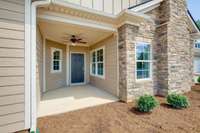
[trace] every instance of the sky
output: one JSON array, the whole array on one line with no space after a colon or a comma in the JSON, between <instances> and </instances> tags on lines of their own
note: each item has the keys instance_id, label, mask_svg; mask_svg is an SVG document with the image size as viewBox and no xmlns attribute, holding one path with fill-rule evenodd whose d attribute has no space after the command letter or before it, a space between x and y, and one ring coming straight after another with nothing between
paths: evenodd
<instances>
[{"instance_id":1,"label":"sky","mask_svg":"<svg viewBox=\"0 0 200 133\"><path fill-rule=\"evenodd\" d=\"M199 20L198 19L200 20L200 0L187 0L188 2L188 8L190 11L195 20Z\"/></svg>"}]
</instances>

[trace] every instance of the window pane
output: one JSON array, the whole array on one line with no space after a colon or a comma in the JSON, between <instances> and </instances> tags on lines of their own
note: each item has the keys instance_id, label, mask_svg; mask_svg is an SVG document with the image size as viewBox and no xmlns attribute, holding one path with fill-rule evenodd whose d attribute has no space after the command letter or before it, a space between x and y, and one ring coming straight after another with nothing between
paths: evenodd
<instances>
[{"instance_id":1,"label":"window pane","mask_svg":"<svg viewBox=\"0 0 200 133\"><path fill-rule=\"evenodd\" d=\"M54 61L54 65L59 65L59 61Z\"/></svg>"},{"instance_id":2,"label":"window pane","mask_svg":"<svg viewBox=\"0 0 200 133\"><path fill-rule=\"evenodd\" d=\"M96 62L96 52L93 52L92 55L92 62Z\"/></svg>"},{"instance_id":3,"label":"window pane","mask_svg":"<svg viewBox=\"0 0 200 133\"><path fill-rule=\"evenodd\" d=\"M137 60L150 60L150 45L148 44L138 44L136 48L136 52Z\"/></svg>"},{"instance_id":4,"label":"window pane","mask_svg":"<svg viewBox=\"0 0 200 133\"><path fill-rule=\"evenodd\" d=\"M143 51L143 45L137 45L136 50L138 53L142 53Z\"/></svg>"},{"instance_id":5,"label":"window pane","mask_svg":"<svg viewBox=\"0 0 200 133\"><path fill-rule=\"evenodd\" d=\"M149 78L150 76L149 71L144 71L143 79L144 78Z\"/></svg>"},{"instance_id":6,"label":"window pane","mask_svg":"<svg viewBox=\"0 0 200 133\"><path fill-rule=\"evenodd\" d=\"M103 62L103 49L101 49L97 51L97 60L99 63L99 61Z\"/></svg>"},{"instance_id":7,"label":"window pane","mask_svg":"<svg viewBox=\"0 0 200 133\"><path fill-rule=\"evenodd\" d=\"M143 77L143 71L137 71L137 79L142 79Z\"/></svg>"},{"instance_id":8,"label":"window pane","mask_svg":"<svg viewBox=\"0 0 200 133\"><path fill-rule=\"evenodd\" d=\"M150 52L150 45L146 44L144 44L143 47L144 47L143 52L148 53Z\"/></svg>"},{"instance_id":9,"label":"window pane","mask_svg":"<svg viewBox=\"0 0 200 133\"><path fill-rule=\"evenodd\" d=\"M53 69L56 70L60 70L60 61L53 61Z\"/></svg>"},{"instance_id":10,"label":"window pane","mask_svg":"<svg viewBox=\"0 0 200 133\"><path fill-rule=\"evenodd\" d=\"M146 70L149 70L150 68L150 63L148 62L137 62L137 71L139 71L144 70L142 71Z\"/></svg>"},{"instance_id":11,"label":"window pane","mask_svg":"<svg viewBox=\"0 0 200 133\"><path fill-rule=\"evenodd\" d=\"M96 74L96 64L94 62L92 65L92 73L95 74Z\"/></svg>"},{"instance_id":12,"label":"window pane","mask_svg":"<svg viewBox=\"0 0 200 133\"><path fill-rule=\"evenodd\" d=\"M97 68L98 75L103 75L103 63L98 63Z\"/></svg>"},{"instance_id":13,"label":"window pane","mask_svg":"<svg viewBox=\"0 0 200 133\"><path fill-rule=\"evenodd\" d=\"M150 68L150 63L148 62L143 62L143 70L149 70Z\"/></svg>"},{"instance_id":14,"label":"window pane","mask_svg":"<svg viewBox=\"0 0 200 133\"><path fill-rule=\"evenodd\" d=\"M142 53L138 52L137 53L137 60L143 60L143 53L141 52Z\"/></svg>"},{"instance_id":15,"label":"window pane","mask_svg":"<svg viewBox=\"0 0 200 133\"><path fill-rule=\"evenodd\" d=\"M58 59L59 61L60 57L60 52L59 51L55 51L53 57L54 55L53 59Z\"/></svg>"},{"instance_id":16,"label":"window pane","mask_svg":"<svg viewBox=\"0 0 200 133\"><path fill-rule=\"evenodd\" d=\"M139 71L143 70L143 63L141 62L137 62L137 71Z\"/></svg>"},{"instance_id":17,"label":"window pane","mask_svg":"<svg viewBox=\"0 0 200 133\"><path fill-rule=\"evenodd\" d=\"M59 65L55 65L54 68L54 70L59 70L60 66L59 68Z\"/></svg>"},{"instance_id":18,"label":"window pane","mask_svg":"<svg viewBox=\"0 0 200 133\"><path fill-rule=\"evenodd\" d=\"M146 53L142 54L144 55L143 59L146 60L150 60L150 53Z\"/></svg>"}]
</instances>

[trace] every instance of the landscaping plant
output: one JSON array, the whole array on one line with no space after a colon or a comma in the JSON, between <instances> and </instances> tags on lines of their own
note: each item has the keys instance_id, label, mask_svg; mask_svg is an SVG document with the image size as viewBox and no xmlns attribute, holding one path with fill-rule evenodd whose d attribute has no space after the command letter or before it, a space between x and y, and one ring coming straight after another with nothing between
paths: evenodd
<instances>
[{"instance_id":1,"label":"landscaping plant","mask_svg":"<svg viewBox=\"0 0 200 133\"><path fill-rule=\"evenodd\" d=\"M175 94L170 94L167 96L167 100L168 104L174 108L180 109L185 108L187 108L189 106L189 102L187 97L179 94L177 94L173 93Z\"/></svg>"},{"instance_id":2,"label":"landscaping plant","mask_svg":"<svg viewBox=\"0 0 200 133\"><path fill-rule=\"evenodd\" d=\"M197 82L200 83L200 75L197 79Z\"/></svg>"},{"instance_id":3,"label":"landscaping plant","mask_svg":"<svg viewBox=\"0 0 200 133\"><path fill-rule=\"evenodd\" d=\"M141 96L137 102L137 107L140 112L148 112L152 111L155 107L159 105L159 103L155 98L155 97L148 95L143 95L145 96Z\"/></svg>"}]
</instances>

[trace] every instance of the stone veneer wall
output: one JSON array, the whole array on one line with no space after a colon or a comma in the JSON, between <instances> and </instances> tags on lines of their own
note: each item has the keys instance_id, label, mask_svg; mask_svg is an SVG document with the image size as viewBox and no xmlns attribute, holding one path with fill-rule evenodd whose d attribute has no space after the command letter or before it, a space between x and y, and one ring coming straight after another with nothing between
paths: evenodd
<instances>
[{"instance_id":1,"label":"stone veneer wall","mask_svg":"<svg viewBox=\"0 0 200 133\"><path fill-rule=\"evenodd\" d=\"M155 21L156 26L151 22L143 22L140 26L136 26L128 24L121 26L118 30L119 38L118 42L119 42L119 82L119 93L121 100L126 101L131 101L136 98L142 95L147 94L152 94L167 95L168 93L175 92L182 93L190 90L192 83L193 61L192 48L193 46L190 39L190 33L188 29L187 20L186 4L185 0L165 0L162 2L160 7L153 11L153 15L151 15ZM153 69L152 80L148 81L137 82L135 79L135 44L138 42L147 42L152 45L153 57L152 65Z\"/></svg>"},{"instance_id":2,"label":"stone veneer wall","mask_svg":"<svg viewBox=\"0 0 200 133\"><path fill-rule=\"evenodd\" d=\"M190 41L190 34L187 23L188 19L187 18L187 8L186 1L184 0L166 0L161 4L160 9L160 25L161 25L157 30L157 36L158 40L157 47L161 47L157 51L158 64L157 65L158 71L157 75L159 80L158 82L159 86L159 94L161 95L165 95L169 93L175 92L180 93L185 92L190 90L192 83L193 61L192 47L193 47L192 43Z\"/></svg>"},{"instance_id":3,"label":"stone veneer wall","mask_svg":"<svg viewBox=\"0 0 200 133\"><path fill-rule=\"evenodd\" d=\"M154 80L144 81L145 82L136 81L136 75L135 71L136 67L135 56L135 45L139 42L145 42L150 43L153 48L154 42L154 36L155 26L151 23L153 22L146 22L141 24L139 27L134 25L126 24L122 26L118 29L119 38L118 42L120 43L118 45L119 51L119 93L120 99L127 102L131 101L136 98L137 98L142 95L147 94L151 94L151 95L155 94L154 90ZM153 73L153 79L155 76L154 75Z\"/></svg>"}]
</instances>

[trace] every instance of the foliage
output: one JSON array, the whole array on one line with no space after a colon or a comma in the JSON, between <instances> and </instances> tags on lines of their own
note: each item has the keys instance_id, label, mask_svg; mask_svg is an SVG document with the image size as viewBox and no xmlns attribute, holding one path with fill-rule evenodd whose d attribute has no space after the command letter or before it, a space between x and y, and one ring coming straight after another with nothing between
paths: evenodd
<instances>
[{"instance_id":1,"label":"foliage","mask_svg":"<svg viewBox=\"0 0 200 133\"><path fill-rule=\"evenodd\" d=\"M175 94L171 94L167 96L167 100L168 104L174 108L180 109L189 107L189 102L187 97L182 95L177 94L173 93Z\"/></svg>"},{"instance_id":2,"label":"foliage","mask_svg":"<svg viewBox=\"0 0 200 133\"><path fill-rule=\"evenodd\" d=\"M197 79L197 82L200 83L200 75Z\"/></svg>"},{"instance_id":3,"label":"foliage","mask_svg":"<svg viewBox=\"0 0 200 133\"><path fill-rule=\"evenodd\" d=\"M155 98L155 97L148 95L143 95L145 96L141 96L137 102L137 107L140 112L148 112L152 111L155 107L159 105L159 103Z\"/></svg>"},{"instance_id":4,"label":"foliage","mask_svg":"<svg viewBox=\"0 0 200 133\"><path fill-rule=\"evenodd\" d=\"M36 132L34 131L29 132L31 133L40 133L38 128L37 127Z\"/></svg>"}]
</instances>

